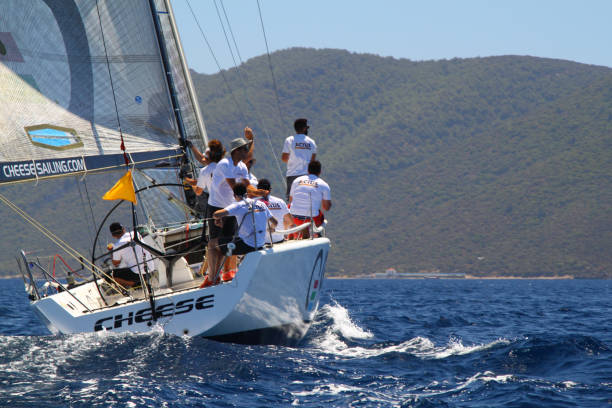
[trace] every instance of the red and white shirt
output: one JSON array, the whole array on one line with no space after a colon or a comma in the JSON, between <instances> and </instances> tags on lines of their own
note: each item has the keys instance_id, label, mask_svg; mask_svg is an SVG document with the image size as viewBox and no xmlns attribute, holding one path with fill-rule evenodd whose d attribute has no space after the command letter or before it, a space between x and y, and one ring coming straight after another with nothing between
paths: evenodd
<instances>
[{"instance_id":1,"label":"red and white shirt","mask_svg":"<svg viewBox=\"0 0 612 408\"><path fill-rule=\"evenodd\" d=\"M290 197L292 198L290 211L292 215L308 217L313 217L317 216L321 208L321 204L322 200L331 200L331 193L329 185L321 178L313 174L297 177L293 182L290 191Z\"/></svg>"}]
</instances>

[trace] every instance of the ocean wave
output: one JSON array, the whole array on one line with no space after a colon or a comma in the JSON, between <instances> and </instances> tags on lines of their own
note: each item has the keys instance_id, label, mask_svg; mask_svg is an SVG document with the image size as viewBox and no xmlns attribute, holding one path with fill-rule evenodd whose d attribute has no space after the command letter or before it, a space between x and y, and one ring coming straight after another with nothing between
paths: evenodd
<instances>
[{"instance_id":1,"label":"ocean wave","mask_svg":"<svg viewBox=\"0 0 612 408\"><path fill-rule=\"evenodd\" d=\"M401 377L384 378L369 384L360 386L333 382L313 385L301 390L295 390L291 392L294 399L292 405L299 405L302 399L316 396L319 401L331 404L335 401L334 397L342 396L344 402L348 399L352 401L350 406L362 403L367 405L420 406L427 406L431 403L438 407L442 401L441 397L449 398L463 393L472 389L485 386L489 383L505 384L516 380L511 374L496 374L489 371L485 372L478 372L469 377L454 383L435 381L428 383L404 384ZM379 387L384 383L386 387ZM372 384L378 386L373 388Z\"/></svg>"},{"instance_id":2,"label":"ocean wave","mask_svg":"<svg viewBox=\"0 0 612 408\"><path fill-rule=\"evenodd\" d=\"M509 344L509 341L505 339L499 339L489 343L469 346L464 346L460 339L452 338L445 346L436 346L432 341L427 338L419 336L397 344L373 344L367 347L358 345L354 346L349 345L334 333L330 333L318 339L315 344L321 351L343 357L356 358L371 358L389 355L404 354L422 359L443 359L457 355L465 355L474 353L494 347L501 344Z\"/></svg>"},{"instance_id":3,"label":"ocean wave","mask_svg":"<svg viewBox=\"0 0 612 408\"><path fill-rule=\"evenodd\" d=\"M362 328L353 321L350 316L348 310L337 302L333 300L333 304L325 304L319 311L315 325L319 325L322 324L327 326L327 332L338 333L343 337L349 339L369 339L375 336L369 331Z\"/></svg>"}]
</instances>

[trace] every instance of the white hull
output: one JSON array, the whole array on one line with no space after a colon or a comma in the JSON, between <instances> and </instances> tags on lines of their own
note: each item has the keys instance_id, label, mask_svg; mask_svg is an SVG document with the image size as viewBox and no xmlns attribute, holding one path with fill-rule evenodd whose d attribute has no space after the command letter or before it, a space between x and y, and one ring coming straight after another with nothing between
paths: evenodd
<instances>
[{"instance_id":1,"label":"white hull","mask_svg":"<svg viewBox=\"0 0 612 408\"><path fill-rule=\"evenodd\" d=\"M234 279L229 282L201 289L197 285L201 280L184 283L175 287L155 291L155 320L149 300L130 301L123 297L116 305L100 308L100 299L94 281L67 291L40 298L32 303L34 309L52 332L66 334L107 330L114 332L145 332L157 327L170 334L207 337L224 341L251 343L293 344L304 336L316 312L330 244L328 238L319 238L312 240L292 241L249 254L243 260ZM83 305L76 301L75 297L82 301ZM85 305L92 310L87 312Z\"/></svg>"}]
</instances>

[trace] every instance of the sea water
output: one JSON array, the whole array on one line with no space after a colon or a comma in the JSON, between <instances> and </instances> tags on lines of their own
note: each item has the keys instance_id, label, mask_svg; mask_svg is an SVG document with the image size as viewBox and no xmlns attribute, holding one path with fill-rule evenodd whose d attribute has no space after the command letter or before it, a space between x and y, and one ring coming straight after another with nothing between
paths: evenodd
<instances>
[{"instance_id":1,"label":"sea water","mask_svg":"<svg viewBox=\"0 0 612 408\"><path fill-rule=\"evenodd\" d=\"M252 346L221 343L204 339L165 335L160 330L145 334L91 334L51 336L29 307L21 280L0 280L0 407L220 407L321 406L480 407L612 407L612 337L611 316L612 280L326 280L321 308L306 338L298 347Z\"/></svg>"}]
</instances>

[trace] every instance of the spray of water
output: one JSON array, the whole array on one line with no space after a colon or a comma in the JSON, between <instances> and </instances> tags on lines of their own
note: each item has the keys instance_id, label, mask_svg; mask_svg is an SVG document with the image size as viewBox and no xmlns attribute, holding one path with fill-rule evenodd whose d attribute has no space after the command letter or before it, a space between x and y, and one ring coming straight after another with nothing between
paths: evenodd
<instances>
[{"instance_id":1,"label":"spray of water","mask_svg":"<svg viewBox=\"0 0 612 408\"><path fill-rule=\"evenodd\" d=\"M489 343L464 346L461 340L452 336L446 344L437 346L426 337L418 336L398 344L380 346L376 344L356 345L348 344L356 341L362 343L375 338L374 334L368 330L361 327L352 320L347 309L334 300L331 304L324 305L321 309L316 324L325 325L325 329L322 334L313 340L314 346L319 350L325 353L347 358L369 358L376 357L390 353L405 353L423 359L442 359L457 355L465 355L485 350L500 344L510 344L509 340L499 339Z\"/></svg>"}]
</instances>

